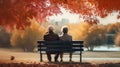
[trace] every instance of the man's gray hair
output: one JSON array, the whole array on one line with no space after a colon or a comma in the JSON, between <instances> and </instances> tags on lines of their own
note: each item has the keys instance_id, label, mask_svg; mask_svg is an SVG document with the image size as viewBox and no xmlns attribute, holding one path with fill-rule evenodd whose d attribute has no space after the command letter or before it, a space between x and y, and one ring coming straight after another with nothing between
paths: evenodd
<instances>
[{"instance_id":1,"label":"man's gray hair","mask_svg":"<svg viewBox=\"0 0 120 67\"><path fill-rule=\"evenodd\" d=\"M51 25L48 26L48 31L53 31L54 29L55 28Z\"/></svg>"}]
</instances>

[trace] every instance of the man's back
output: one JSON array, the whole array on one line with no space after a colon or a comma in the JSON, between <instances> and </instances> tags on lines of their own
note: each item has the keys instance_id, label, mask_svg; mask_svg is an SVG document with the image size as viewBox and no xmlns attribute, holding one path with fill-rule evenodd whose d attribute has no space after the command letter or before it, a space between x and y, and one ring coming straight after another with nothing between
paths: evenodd
<instances>
[{"instance_id":1,"label":"man's back","mask_svg":"<svg viewBox=\"0 0 120 67\"><path fill-rule=\"evenodd\" d=\"M52 32L53 33L48 33L45 35L44 36L44 40L47 41L55 41L59 40L59 39L58 35Z\"/></svg>"},{"instance_id":2,"label":"man's back","mask_svg":"<svg viewBox=\"0 0 120 67\"><path fill-rule=\"evenodd\" d=\"M59 40L59 36L52 31L54 30L53 27L50 27L49 26L48 31L44 36L44 41L58 41ZM47 57L50 62L51 62L51 54L55 54L55 55L54 59L56 63L58 60L57 61L59 54L59 52L57 51L46 51ZM45 48L48 49L52 49L49 47ZM50 44L44 44L47 45L52 45Z\"/></svg>"}]
</instances>

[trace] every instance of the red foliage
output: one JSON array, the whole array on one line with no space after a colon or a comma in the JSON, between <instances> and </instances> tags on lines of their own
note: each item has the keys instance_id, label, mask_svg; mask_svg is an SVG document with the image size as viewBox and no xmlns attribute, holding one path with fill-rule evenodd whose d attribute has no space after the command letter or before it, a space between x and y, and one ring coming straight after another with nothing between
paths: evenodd
<instances>
[{"instance_id":1,"label":"red foliage","mask_svg":"<svg viewBox=\"0 0 120 67\"><path fill-rule=\"evenodd\" d=\"M92 25L94 24L98 24L99 22L100 21L96 18L86 18L85 22L87 22Z\"/></svg>"},{"instance_id":2,"label":"red foliage","mask_svg":"<svg viewBox=\"0 0 120 67\"><path fill-rule=\"evenodd\" d=\"M118 15L117 18L120 19L120 15Z\"/></svg>"},{"instance_id":3,"label":"red foliage","mask_svg":"<svg viewBox=\"0 0 120 67\"><path fill-rule=\"evenodd\" d=\"M98 5L99 3L98 7L99 11L99 15L102 17L105 17L106 16L113 11L120 11L120 0L113 0L115 1L111 0L98 0Z\"/></svg>"},{"instance_id":4,"label":"red foliage","mask_svg":"<svg viewBox=\"0 0 120 67\"><path fill-rule=\"evenodd\" d=\"M99 64L83 64L85 63L81 64L47 64L33 63L26 63L28 64L24 63L20 62L22 63L0 63L0 67L119 67L120 65L120 63L113 63L115 64L111 63Z\"/></svg>"},{"instance_id":5,"label":"red foliage","mask_svg":"<svg viewBox=\"0 0 120 67\"><path fill-rule=\"evenodd\" d=\"M99 16L104 17L106 16L113 11L119 11L120 9L120 0L113 0L115 1L111 0L0 0L0 25L7 26L5 27L10 28L14 26L15 26L19 29L22 29L27 26L25 25L30 25L30 24L27 20L28 17L31 18L35 17L37 21L45 21L45 20L47 16L52 16L50 15L61 13L60 9L59 7L61 6L65 8L66 9L72 10L71 11L71 12L79 14L84 18L87 17L92 17Z\"/></svg>"},{"instance_id":6,"label":"red foliage","mask_svg":"<svg viewBox=\"0 0 120 67\"><path fill-rule=\"evenodd\" d=\"M48 16L55 14L60 13L60 10L58 6L55 5L57 4L52 4L52 1L50 4L48 0L0 0L0 25L7 26L7 27L9 26L10 28L14 26L15 26L19 29L23 29L25 26L30 24L27 20L28 17L31 18L35 17L38 22L41 21L45 21L44 19Z\"/></svg>"},{"instance_id":7,"label":"red foliage","mask_svg":"<svg viewBox=\"0 0 120 67\"><path fill-rule=\"evenodd\" d=\"M70 9L72 12L80 14L85 17L88 16L86 17L97 16L106 17L108 14L114 11L120 11L120 0L113 0L115 1L111 0L64 0L66 1L65 5L66 4L65 8Z\"/></svg>"}]
</instances>

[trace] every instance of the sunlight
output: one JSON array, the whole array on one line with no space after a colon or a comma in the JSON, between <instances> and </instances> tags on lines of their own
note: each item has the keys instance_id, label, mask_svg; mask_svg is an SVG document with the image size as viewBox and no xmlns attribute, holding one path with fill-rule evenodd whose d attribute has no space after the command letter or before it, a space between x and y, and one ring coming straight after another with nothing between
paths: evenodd
<instances>
[{"instance_id":1,"label":"sunlight","mask_svg":"<svg viewBox=\"0 0 120 67\"><path fill-rule=\"evenodd\" d=\"M49 17L50 20L61 21L63 19L68 19L70 23L74 23L83 22L84 21L82 17L81 19L78 14L73 14L63 8L61 8L61 10L63 14L54 15Z\"/></svg>"},{"instance_id":2,"label":"sunlight","mask_svg":"<svg viewBox=\"0 0 120 67\"><path fill-rule=\"evenodd\" d=\"M69 21L69 23L75 23L84 22L84 19L79 16L80 15L73 13L75 14L71 13L63 8L61 8L61 12L62 10L63 14L54 15L49 17L49 20L61 21L63 19L68 19ZM117 19L117 15L120 14L118 12L114 12L110 14L104 18L98 17L97 17L99 20L101 25L102 24L106 25L111 23L120 22L120 19Z\"/></svg>"}]
</instances>

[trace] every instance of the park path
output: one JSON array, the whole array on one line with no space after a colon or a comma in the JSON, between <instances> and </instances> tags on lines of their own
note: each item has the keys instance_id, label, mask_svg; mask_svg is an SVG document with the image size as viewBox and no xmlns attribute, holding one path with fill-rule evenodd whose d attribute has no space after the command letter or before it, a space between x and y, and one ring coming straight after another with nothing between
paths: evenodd
<instances>
[{"instance_id":1,"label":"park path","mask_svg":"<svg viewBox=\"0 0 120 67\"><path fill-rule=\"evenodd\" d=\"M114 63L112 62L119 63L120 63L120 51L96 51L92 52L84 51L83 54L83 62L87 62L100 63L108 63L106 62L112 63L110 62ZM13 51L11 51L7 49L8 50L4 49L0 49L0 61L6 61L11 62L10 57L13 56L15 57L15 61L14 59L15 63L17 61L33 62L36 61L34 62L39 62L39 53L37 52L34 53L30 52L18 52L11 50ZM79 62L79 55L73 55L73 61L78 62ZM68 61L69 60L69 56L68 55L64 55L64 61ZM43 55L44 61L47 61L47 59L46 55Z\"/></svg>"}]
</instances>

